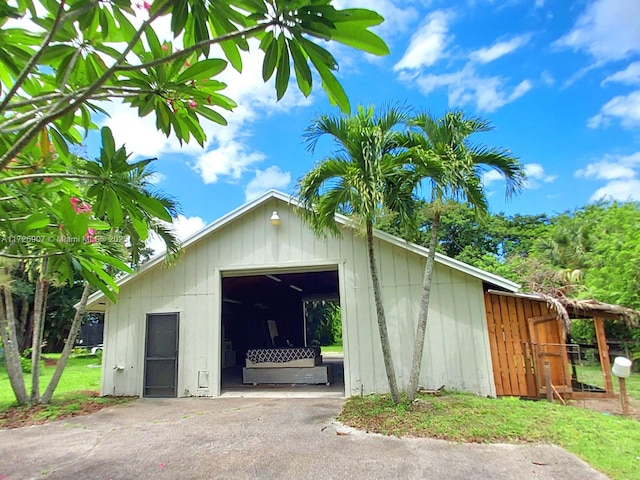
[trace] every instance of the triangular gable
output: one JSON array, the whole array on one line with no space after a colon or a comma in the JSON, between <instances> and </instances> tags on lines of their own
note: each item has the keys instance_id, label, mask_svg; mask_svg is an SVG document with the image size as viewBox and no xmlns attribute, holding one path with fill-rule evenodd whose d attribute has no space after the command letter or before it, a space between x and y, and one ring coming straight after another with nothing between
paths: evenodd
<instances>
[{"instance_id":1,"label":"triangular gable","mask_svg":"<svg viewBox=\"0 0 640 480\"><path fill-rule=\"evenodd\" d=\"M216 220L198 232L190 236L182 242L183 249L187 249L194 244L272 199L276 199L293 206L301 205L293 198L276 190L270 190L252 201L248 202ZM436 262L481 280L491 285L499 287L512 292L518 291L520 287L517 283L436 252ZM428 255L428 249L385 232L375 229L374 236L378 239L407 250L424 257ZM117 285L120 287L126 284L134 278L156 267L164 261L165 254L159 254L141 266L137 272L126 275L117 281ZM87 305L88 310L93 305L105 298L104 293L97 291L89 297ZM339 224L349 227L351 223L347 216L337 214L336 220Z\"/></svg>"}]
</instances>

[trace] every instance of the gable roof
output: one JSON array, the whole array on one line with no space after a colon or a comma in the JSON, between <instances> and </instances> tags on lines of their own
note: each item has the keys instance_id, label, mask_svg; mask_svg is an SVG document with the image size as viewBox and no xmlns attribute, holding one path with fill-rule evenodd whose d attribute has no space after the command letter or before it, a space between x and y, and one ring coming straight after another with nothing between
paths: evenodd
<instances>
[{"instance_id":1,"label":"gable roof","mask_svg":"<svg viewBox=\"0 0 640 480\"><path fill-rule=\"evenodd\" d=\"M185 249L217 231L242 216L272 199L276 199L294 206L301 206L293 197L276 190L271 190L235 209L211 223L199 231L186 238L182 243L182 248ZM512 281L436 252L436 262L472 276L492 285L499 287L511 292L518 292L520 285ZM374 230L374 237L391 244L410 251L424 257L429 253L427 248L382 231ZM124 285L139 275L152 269L164 261L165 254L159 254L145 263L133 274L127 274L116 282L119 287ZM87 307L105 298L104 294L99 291L94 293L88 298ZM348 217L336 213L336 221L340 224L348 227L352 224Z\"/></svg>"}]
</instances>

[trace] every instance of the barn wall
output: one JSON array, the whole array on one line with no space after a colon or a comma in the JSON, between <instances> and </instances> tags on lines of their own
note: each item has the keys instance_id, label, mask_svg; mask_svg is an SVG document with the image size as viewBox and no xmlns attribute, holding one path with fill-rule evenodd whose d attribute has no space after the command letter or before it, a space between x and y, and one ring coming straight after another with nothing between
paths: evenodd
<instances>
[{"instance_id":1,"label":"barn wall","mask_svg":"<svg viewBox=\"0 0 640 480\"><path fill-rule=\"evenodd\" d=\"M388 391L378 333L364 238L353 235L349 229L343 229L343 239L317 239L285 202L273 199L259 206L191 246L177 265L170 269L155 267L122 286L117 305L108 305L105 326L105 347L102 394L141 395L143 382L145 321L147 313L180 312L178 395L219 395L220 323L220 303L219 292L221 275L258 269L296 268L305 265L316 268L326 265L338 265L343 317L343 341L345 348L345 386L347 396ZM435 272L421 384L429 388L447 387L488 395L495 395L480 280L439 264ZM404 386L408 381L425 258L407 250L380 240L375 240L393 354L399 381ZM197 389L197 370L209 371L210 383L207 391ZM277 210L282 220L279 228L271 226L269 219L273 210ZM124 370L112 370L115 365L125 366Z\"/></svg>"}]
</instances>

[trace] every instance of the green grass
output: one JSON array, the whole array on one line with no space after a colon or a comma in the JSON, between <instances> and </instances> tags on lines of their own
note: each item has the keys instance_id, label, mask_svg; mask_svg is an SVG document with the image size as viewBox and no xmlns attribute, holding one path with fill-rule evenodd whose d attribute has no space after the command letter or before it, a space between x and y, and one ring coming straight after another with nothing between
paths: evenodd
<instances>
[{"instance_id":1,"label":"green grass","mask_svg":"<svg viewBox=\"0 0 640 480\"><path fill-rule=\"evenodd\" d=\"M54 399L66 392L73 392L90 390L95 391L100 389L100 382L101 368L90 368L89 365L99 365L100 361L95 357L70 358L64 371L54 395ZM0 413L15 405L15 399L4 364L0 365ZM42 394L55 370L55 366L45 366L40 379L40 388ZM30 392L31 380L31 374L25 374L24 377L28 392ZM59 355L44 354L48 358L59 359Z\"/></svg>"},{"instance_id":2,"label":"green grass","mask_svg":"<svg viewBox=\"0 0 640 480\"><path fill-rule=\"evenodd\" d=\"M604 388L604 381L600 365L592 366L582 366L578 365L576 368L578 380L583 383ZM627 390L629 397L640 400L640 373L632 373L630 377L626 379ZM616 394L619 392L619 381L617 377L612 376L614 390Z\"/></svg>"},{"instance_id":3,"label":"green grass","mask_svg":"<svg viewBox=\"0 0 640 480\"><path fill-rule=\"evenodd\" d=\"M333 345L329 346L322 346L321 348L321 352L324 353L330 352L337 353L343 353L343 346L341 345Z\"/></svg>"},{"instance_id":4,"label":"green grass","mask_svg":"<svg viewBox=\"0 0 640 480\"><path fill-rule=\"evenodd\" d=\"M388 396L351 397L347 402L338 419L346 424L369 431L388 435L428 437L454 441L523 443L528 442L553 443L561 446L580 457L615 480L626 480L637 479L640 466L640 422L632 419L609 415L576 407L510 398L490 399L468 394L448 393L442 396L420 396L418 401L410 406L404 404L393 406Z\"/></svg>"}]
</instances>

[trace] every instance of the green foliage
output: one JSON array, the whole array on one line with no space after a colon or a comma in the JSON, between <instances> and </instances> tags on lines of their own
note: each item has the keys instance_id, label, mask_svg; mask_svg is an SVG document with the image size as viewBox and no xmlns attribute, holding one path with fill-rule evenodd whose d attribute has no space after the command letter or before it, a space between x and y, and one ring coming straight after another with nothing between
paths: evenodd
<instances>
[{"instance_id":1,"label":"green foliage","mask_svg":"<svg viewBox=\"0 0 640 480\"><path fill-rule=\"evenodd\" d=\"M340 307L336 302L328 301L310 301L305 303L306 324L307 332L307 344L315 346L342 345L342 323Z\"/></svg>"},{"instance_id":2,"label":"green foliage","mask_svg":"<svg viewBox=\"0 0 640 480\"><path fill-rule=\"evenodd\" d=\"M29 357L21 356L20 358L20 362L22 370L24 374L31 374L32 372L32 362L29 353ZM40 374L41 376L44 368L44 361L40 360Z\"/></svg>"},{"instance_id":3,"label":"green foliage","mask_svg":"<svg viewBox=\"0 0 640 480\"><path fill-rule=\"evenodd\" d=\"M596 340L595 328L593 320L583 320L580 319L572 321L571 326L571 330L570 332L572 341L576 343L587 344L595 344Z\"/></svg>"}]
</instances>

